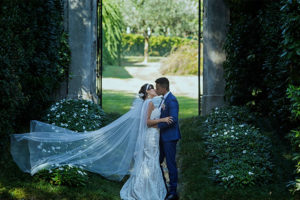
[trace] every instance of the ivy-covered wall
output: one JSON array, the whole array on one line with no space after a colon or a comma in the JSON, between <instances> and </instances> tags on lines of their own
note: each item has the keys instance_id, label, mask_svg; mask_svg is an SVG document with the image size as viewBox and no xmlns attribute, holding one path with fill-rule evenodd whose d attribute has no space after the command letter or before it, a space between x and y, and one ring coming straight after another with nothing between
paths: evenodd
<instances>
[{"instance_id":1,"label":"ivy-covered wall","mask_svg":"<svg viewBox=\"0 0 300 200\"><path fill-rule=\"evenodd\" d=\"M7 147L8 143L8 134L21 131L20 127L29 126L29 119L39 119L43 112L53 100L54 91L59 87L61 82L66 78L70 61L70 51L68 45L67 34L63 31L62 7L59 0L33 0L29 1L11 0L2 0L0 3L0 50L0 105L1 109L0 116L0 151Z\"/></svg>"}]
</instances>

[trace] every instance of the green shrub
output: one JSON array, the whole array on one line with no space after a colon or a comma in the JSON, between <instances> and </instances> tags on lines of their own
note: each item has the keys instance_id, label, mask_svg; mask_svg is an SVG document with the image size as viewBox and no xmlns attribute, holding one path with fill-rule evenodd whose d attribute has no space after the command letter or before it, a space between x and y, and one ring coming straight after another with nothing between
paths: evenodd
<instances>
[{"instance_id":1,"label":"green shrub","mask_svg":"<svg viewBox=\"0 0 300 200\"><path fill-rule=\"evenodd\" d=\"M80 132L96 130L102 127L108 119L106 115L99 105L95 104L90 101L85 100L69 99L64 99L54 104L48 109L45 117L43 117L43 120L51 124L78 132Z\"/></svg>"},{"instance_id":2,"label":"green shrub","mask_svg":"<svg viewBox=\"0 0 300 200\"><path fill-rule=\"evenodd\" d=\"M262 135L258 129L251 125L247 124L255 119L254 115L251 115L247 110L247 108L230 107L218 109L217 108L210 114L205 122L207 126L207 132L204 133L206 147L209 158L213 160L212 177L215 181L221 184L225 187L238 188L246 186L268 184L272 179L272 171L273 165L271 161L271 143L270 139Z\"/></svg>"},{"instance_id":3,"label":"green shrub","mask_svg":"<svg viewBox=\"0 0 300 200\"><path fill-rule=\"evenodd\" d=\"M174 51L166 58L162 61L161 73L164 75L168 74L169 75L197 75L198 73L198 49L197 45L189 44L185 45L183 45L179 47Z\"/></svg>"},{"instance_id":4,"label":"green shrub","mask_svg":"<svg viewBox=\"0 0 300 200\"><path fill-rule=\"evenodd\" d=\"M108 117L104 112L99 105L95 104L90 101L84 100L63 99L55 103L48 109L46 114L43 118L44 121L51 124L77 132L82 132L91 131L99 129L107 124L113 120L109 119L115 115ZM38 180L40 179L48 182L54 185L83 186L86 184L88 178L86 173L79 167L67 165L66 166L62 166L49 170L44 169L38 172L34 177Z\"/></svg>"},{"instance_id":5,"label":"green shrub","mask_svg":"<svg viewBox=\"0 0 300 200\"><path fill-rule=\"evenodd\" d=\"M296 167L297 176L295 181L291 181L290 185L293 185L293 188L291 189L293 192L300 191L300 180L299 176L300 172L300 125L299 127L300 119L300 87L296 87L292 85L290 85L287 91L288 96L291 100L292 104L291 105L291 110L292 118L298 126L298 127L291 131L289 135L288 136L292 144L294 155L293 159L297 162Z\"/></svg>"}]
</instances>

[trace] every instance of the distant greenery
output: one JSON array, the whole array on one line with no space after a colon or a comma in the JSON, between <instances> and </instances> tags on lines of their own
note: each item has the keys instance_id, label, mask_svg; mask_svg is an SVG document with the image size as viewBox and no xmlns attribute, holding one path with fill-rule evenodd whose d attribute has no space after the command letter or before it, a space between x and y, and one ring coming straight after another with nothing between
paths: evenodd
<instances>
[{"instance_id":1,"label":"distant greenery","mask_svg":"<svg viewBox=\"0 0 300 200\"><path fill-rule=\"evenodd\" d=\"M143 54L145 58L146 63L150 52L149 45L151 48L151 42L149 41L153 35L175 36L186 37L193 37L198 35L198 8L199 6L197 1L191 0L178 0L176 1L162 0L140 1L132 0L123 1L117 0L113 0L118 2L121 6L124 19L125 26L129 28L132 33L140 34L143 38L144 43ZM152 48L152 56L154 51Z\"/></svg>"},{"instance_id":2,"label":"distant greenery","mask_svg":"<svg viewBox=\"0 0 300 200\"><path fill-rule=\"evenodd\" d=\"M105 63L112 64L116 63L117 60L120 55L120 46L122 34L123 20L119 5L115 2L110 0L103 0L102 17L103 23L102 21L103 33L102 38L103 46L104 48L99 50L102 51L103 49L103 60ZM98 16L100 22L100 15L101 17L100 13ZM100 12L100 10L97 11Z\"/></svg>"},{"instance_id":3,"label":"distant greenery","mask_svg":"<svg viewBox=\"0 0 300 200\"><path fill-rule=\"evenodd\" d=\"M180 46L190 42L191 40L189 39L178 37L161 36L163 35L159 36L151 36L149 40L149 56L164 56L169 55L172 50L176 49ZM142 35L136 34L123 34L122 37L122 55L125 56L140 56L144 55L144 38Z\"/></svg>"}]
</instances>

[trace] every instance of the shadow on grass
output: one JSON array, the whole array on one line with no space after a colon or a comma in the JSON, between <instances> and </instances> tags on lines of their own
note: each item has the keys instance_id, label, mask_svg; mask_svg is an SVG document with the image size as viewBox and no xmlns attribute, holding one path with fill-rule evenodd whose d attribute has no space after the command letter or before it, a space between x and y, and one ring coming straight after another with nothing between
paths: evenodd
<instances>
[{"instance_id":1,"label":"shadow on grass","mask_svg":"<svg viewBox=\"0 0 300 200\"><path fill-rule=\"evenodd\" d=\"M95 199L100 200L120 200L119 193L121 188L124 182L116 182L107 180L103 178L99 175L94 173L88 173L89 178L86 186L79 187L73 186L54 186L49 183L42 180L39 180L33 176L27 173L23 173L12 160L11 158L6 160L6 167L1 167L0 178L0 199L54 199L64 199L68 200L83 199L91 200Z\"/></svg>"}]
</instances>

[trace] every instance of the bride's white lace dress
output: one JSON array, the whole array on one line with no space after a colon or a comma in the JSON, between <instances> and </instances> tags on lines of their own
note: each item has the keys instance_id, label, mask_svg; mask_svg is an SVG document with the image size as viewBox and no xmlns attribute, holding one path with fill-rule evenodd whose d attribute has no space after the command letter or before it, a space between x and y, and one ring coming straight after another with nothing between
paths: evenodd
<instances>
[{"instance_id":1,"label":"bride's white lace dress","mask_svg":"<svg viewBox=\"0 0 300 200\"><path fill-rule=\"evenodd\" d=\"M122 188L120 194L122 200L163 200L167 194L167 190L166 190L162 172L160 167L159 158L159 142L160 134L158 128L148 128L146 133L144 146L143 153L143 159L141 163L138 167L139 169L137 174L132 174ZM156 119L160 118L160 110L155 102L153 102L155 107L151 114L150 119Z\"/></svg>"}]
</instances>

